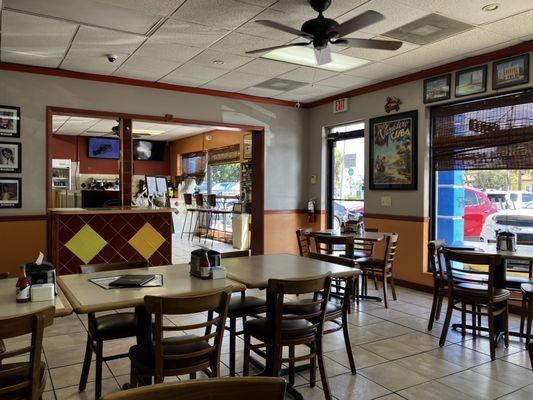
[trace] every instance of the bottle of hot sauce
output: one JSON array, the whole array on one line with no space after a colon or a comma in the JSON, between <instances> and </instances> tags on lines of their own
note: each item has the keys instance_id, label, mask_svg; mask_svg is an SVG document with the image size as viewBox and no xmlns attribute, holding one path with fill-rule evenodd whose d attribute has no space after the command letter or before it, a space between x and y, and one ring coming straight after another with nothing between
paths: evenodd
<instances>
[{"instance_id":1,"label":"bottle of hot sauce","mask_svg":"<svg viewBox=\"0 0 533 400\"><path fill-rule=\"evenodd\" d=\"M21 268L21 272L19 277L16 283L16 303L24 303L30 301L30 282L26 274L26 265L22 263Z\"/></svg>"}]
</instances>

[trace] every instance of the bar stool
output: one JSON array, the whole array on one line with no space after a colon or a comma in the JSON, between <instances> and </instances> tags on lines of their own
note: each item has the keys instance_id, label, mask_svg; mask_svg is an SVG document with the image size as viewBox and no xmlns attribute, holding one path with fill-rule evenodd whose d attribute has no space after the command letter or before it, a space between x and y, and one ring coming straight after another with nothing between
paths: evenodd
<instances>
[{"instance_id":1,"label":"bar stool","mask_svg":"<svg viewBox=\"0 0 533 400\"><path fill-rule=\"evenodd\" d=\"M196 194L194 195L196 206L195 210L197 214L194 230L192 232L192 240L194 240L194 235L198 230L198 229L202 227L202 221L205 220L206 214L206 212L204 204L204 195L202 194ZM199 233L199 242L201 242L201 233Z\"/></svg>"},{"instance_id":2,"label":"bar stool","mask_svg":"<svg viewBox=\"0 0 533 400\"><path fill-rule=\"evenodd\" d=\"M225 221L226 216L232 213L231 211L223 209L217 207L217 197L214 193L207 196L207 201L208 209L206 210L208 218L207 229L206 236L204 242L205 244L209 236L209 229L212 233L211 238L211 244L213 245L214 240L215 236L217 222L219 221L219 217L222 217L223 225L223 230L224 240L226 240L227 236ZM215 219L213 228L211 228L213 215ZM220 234L219 237L220 240Z\"/></svg>"},{"instance_id":3,"label":"bar stool","mask_svg":"<svg viewBox=\"0 0 533 400\"><path fill-rule=\"evenodd\" d=\"M530 343L533 314L533 284L521 284L522 300L522 306L520 328L520 333L523 334L524 330L524 321L527 316L526 339L526 349Z\"/></svg>"},{"instance_id":4,"label":"bar stool","mask_svg":"<svg viewBox=\"0 0 533 400\"><path fill-rule=\"evenodd\" d=\"M191 215L191 216L189 220L189 226L188 237L190 240L190 235L192 226L192 222L194 215L195 210L192 206L192 194L186 193L184 194L183 195L186 209L185 216L180 239L181 238L182 240L184 234L188 216L190 211Z\"/></svg>"}]
</instances>

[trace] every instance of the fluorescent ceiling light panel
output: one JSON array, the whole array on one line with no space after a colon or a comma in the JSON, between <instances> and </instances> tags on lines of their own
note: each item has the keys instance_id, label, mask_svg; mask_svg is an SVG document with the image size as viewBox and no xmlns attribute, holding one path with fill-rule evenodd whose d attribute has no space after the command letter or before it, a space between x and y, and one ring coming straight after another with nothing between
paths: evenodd
<instances>
[{"instance_id":1,"label":"fluorescent ceiling light panel","mask_svg":"<svg viewBox=\"0 0 533 400\"><path fill-rule=\"evenodd\" d=\"M263 55L262 57L265 58L300 65L313 67L338 72L343 72L363 65L369 63L369 61L341 54L335 53L331 53L332 60L331 62L323 65L317 65L315 54L313 49L309 47L291 47L274 50Z\"/></svg>"},{"instance_id":2,"label":"fluorescent ceiling light panel","mask_svg":"<svg viewBox=\"0 0 533 400\"><path fill-rule=\"evenodd\" d=\"M163 133L166 131L155 130L137 129L133 129L132 132L134 134L139 134L154 135L158 135Z\"/></svg>"}]
</instances>

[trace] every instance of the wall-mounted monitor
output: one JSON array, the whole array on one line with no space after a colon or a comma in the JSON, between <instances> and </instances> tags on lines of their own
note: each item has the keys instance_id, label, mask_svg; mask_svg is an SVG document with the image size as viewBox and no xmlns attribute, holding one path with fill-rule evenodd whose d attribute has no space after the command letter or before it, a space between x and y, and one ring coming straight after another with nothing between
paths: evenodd
<instances>
[{"instance_id":1,"label":"wall-mounted monitor","mask_svg":"<svg viewBox=\"0 0 533 400\"><path fill-rule=\"evenodd\" d=\"M119 159L120 152L119 145L119 139L110 138L88 137L88 158L115 159Z\"/></svg>"},{"instance_id":2,"label":"wall-mounted monitor","mask_svg":"<svg viewBox=\"0 0 533 400\"><path fill-rule=\"evenodd\" d=\"M166 142L162 141L133 140L133 160L156 161L163 161L165 152Z\"/></svg>"}]
</instances>

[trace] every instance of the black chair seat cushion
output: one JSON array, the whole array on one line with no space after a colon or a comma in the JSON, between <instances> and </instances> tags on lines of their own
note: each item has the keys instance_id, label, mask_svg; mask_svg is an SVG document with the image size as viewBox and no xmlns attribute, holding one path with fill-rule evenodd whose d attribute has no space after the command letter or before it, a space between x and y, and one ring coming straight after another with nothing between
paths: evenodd
<instances>
[{"instance_id":1,"label":"black chair seat cushion","mask_svg":"<svg viewBox=\"0 0 533 400\"><path fill-rule=\"evenodd\" d=\"M471 297L480 297L480 301L481 300L488 297L488 289L487 285L472 283L464 282L460 282L456 284L454 289L457 294L461 295L465 295ZM499 288L494 288L494 302L499 302L503 301L508 300L510 296L510 292L508 290Z\"/></svg>"},{"instance_id":2,"label":"black chair seat cushion","mask_svg":"<svg viewBox=\"0 0 533 400\"><path fill-rule=\"evenodd\" d=\"M506 287L507 287L513 290L520 290L522 284L533 284L533 280L526 278L514 275L511 275L507 274L506 277Z\"/></svg>"},{"instance_id":3,"label":"black chair seat cushion","mask_svg":"<svg viewBox=\"0 0 533 400\"><path fill-rule=\"evenodd\" d=\"M17 368L21 366L26 366L25 371L6 375L0 378L0 388L4 388L18 384L28 380L30 373L30 362L21 362L19 363L8 363L0 365L0 371L4 372L10 369ZM11 400L28 399L28 388L23 388L0 396L1 400ZM40 370L40 382L39 386L41 394L44 390L46 381L45 371L46 373L46 364L41 361Z\"/></svg>"},{"instance_id":4,"label":"black chair seat cushion","mask_svg":"<svg viewBox=\"0 0 533 400\"><path fill-rule=\"evenodd\" d=\"M99 340L109 340L136 336L137 327L134 313L116 313L112 314L108 314L96 317L94 320L89 319L89 331L92 338Z\"/></svg>"},{"instance_id":5,"label":"black chair seat cushion","mask_svg":"<svg viewBox=\"0 0 533 400\"><path fill-rule=\"evenodd\" d=\"M245 296L244 300L240 295L238 296L234 296L231 298L228 313L228 317L240 317L248 315L259 314L266 312L266 300L262 298L251 296Z\"/></svg>"},{"instance_id":6,"label":"black chair seat cushion","mask_svg":"<svg viewBox=\"0 0 533 400\"><path fill-rule=\"evenodd\" d=\"M364 258L368 258L368 254L370 253L362 251L354 250L354 254L353 259L357 260L358 259ZM346 258L348 258L347 254L342 254L339 256Z\"/></svg>"},{"instance_id":7,"label":"black chair seat cushion","mask_svg":"<svg viewBox=\"0 0 533 400\"><path fill-rule=\"evenodd\" d=\"M289 340L298 337L314 336L316 333L316 329L312 329L312 325L310 322L303 320L283 320L281 325L281 336L282 340L287 339ZM245 322L244 329L247 332L253 337L263 341L272 340L272 327L270 321L266 318L257 318ZM305 334L301 331L304 331L307 330Z\"/></svg>"},{"instance_id":8,"label":"black chair seat cushion","mask_svg":"<svg viewBox=\"0 0 533 400\"><path fill-rule=\"evenodd\" d=\"M523 283L521 286L521 291L529 295L533 295L533 283Z\"/></svg>"},{"instance_id":9,"label":"black chair seat cushion","mask_svg":"<svg viewBox=\"0 0 533 400\"><path fill-rule=\"evenodd\" d=\"M312 302L312 299L303 299L298 301L288 302L284 304L286 312L293 314L301 315L305 313L315 312L319 310L319 305L316 305L312 308L303 309L300 307L294 307L296 306L300 306L304 304ZM326 319L329 314L336 314L342 311L342 305L336 302L328 301L326 308Z\"/></svg>"},{"instance_id":10,"label":"black chair seat cushion","mask_svg":"<svg viewBox=\"0 0 533 400\"><path fill-rule=\"evenodd\" d=\"M164 344L164 351L165 355L180 355L199 351L211 348L207 341L203 341L192 343L180 344L180 341L184 341L198 337L195 335L185 335L171 338L166 338L165 341L171 341L173 344ZM153 370L155 367L155 358L154 349L146 346L134 345L129 349L129 359L137 366L141 366L142 369ZM196 356L174 360L164 360L163 370L174 370L203 364L209 362L209 353L204 355Z\"/></svg>"}]
</instances>

